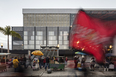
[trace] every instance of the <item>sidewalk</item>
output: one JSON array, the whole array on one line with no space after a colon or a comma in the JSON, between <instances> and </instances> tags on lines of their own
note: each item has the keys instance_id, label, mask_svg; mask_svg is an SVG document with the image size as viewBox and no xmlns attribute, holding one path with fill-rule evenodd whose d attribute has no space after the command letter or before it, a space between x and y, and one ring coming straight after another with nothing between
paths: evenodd
<instances>
[{"instance_id":1,"label":"sidewalk","mask_svg":"<svg viewBox=\"0 0 116 77\"><path fill-rule=\"evenodd\" d=\"M12 76L10 77L17 76L29 76L44 77L76 77L74 76L80 77L78 76L83 77L83 73L84 74L82 71L74 70L73 68L74 64L73 61L69 61L66 67L65 66L65 70L52 71L52 73L50 74L46 73L48 72L44 70L46 69L43 68L36 71L33 71L33 69L29 67L27 69L26 68L24 73L17 72L14 72L14 69L12 68L8 68L8 70L4 72L0 72L0 77L3 77L1 76L5 77ZM116 77L116 75L114 71L109 71L101 72L97 70L93 71L88 71L89 73L88 72L88 77Z\"/></svg>"},{"instance_id":2,"label":"sidewalk","mask_svg":"<svg viewBox=\"0 0 116 77\"><path fill-rule=\"evenodd\" d=\"M55 76L59 77L62 76L60 77L65 77L63 76L68 77L79 76L83 76L83 72L82 71L74 70L69 68L65 68L65 70L63 71L57 70L59 71L52 71L52 73L50 74L47 73L47 70L46 72L44 68L37 71L34 71L30 68L26 69L25 73L13 72L13 68L10 68L10 70L9 68L7 72L2 72L0 73L0 77L2 76L6 77L4 76L12 76L10 77L15 76L23 76L21 75L26 76L31 76L44 77L57 77ZM116 77L116 76L115 72L107 71L109 72L104 72L94 71L90 71L89 74L89 76L99 77L102 76L102 77L109 76Z\"/></svg>"}]
</instances>

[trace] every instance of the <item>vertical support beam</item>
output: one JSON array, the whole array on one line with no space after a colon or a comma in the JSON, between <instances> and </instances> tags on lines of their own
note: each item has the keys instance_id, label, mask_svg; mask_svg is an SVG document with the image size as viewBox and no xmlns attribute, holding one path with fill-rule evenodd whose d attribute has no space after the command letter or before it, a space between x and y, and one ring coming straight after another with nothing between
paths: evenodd
<instances>
[{"instance_id":1,"label":"vertical support beam","mask_svg":"<svg viewBox=\"0 0 116 77\"><path fill-rule=\"evenodd\" d=\"M59 27L57 27L57 44L59 44Z\"/></svg>"},{"instance_id":2,"label":"vertical support beam","mask_svg":"<svg viewBox=\"0 0 116 77\"><path fill-rule=\"evenodd\" d=\"M48 45L47 34L47 26L46 29L46 47Z\"/></svg>"},{"instance_id":3,"label":"vertical support beam","mask_svg":"<svg viewBox=\"0 0 116 77\"><path fill-rule=\"evenodd\" d=\"M5 56L5 65L6 63L6 54Z\"/></svg>"},{"instance_id":4,"label":"vertical support beam","mask_svg":"<svg viewBox=\"0 0 116 77\"><path fill-rule=\"evenodd\" d=\"M12 37L12 51L13 49L13 41L14 39L12 35ZM13 28L12 26L12 30L13 32Z\"/></svg>"},{"instance_id":5,"label":"vertical support beam","mask_svg":"<svg viewBox=\"0 0 116 77\"><path fill-rule=\"evenodd\" d=\"M34 27L34 49L36 49L36 27Z\"/></svg>"},{"instance_id":6,"label":"vertical support beam","mask_svg":"<svg viewBox=\"0 0 116 77\"><path fill-rule=\"evenodd\" d=\"M29 49L28 51L28 56L32 55L31 54L31 51Z\"/></svg>"},{"instance_id":7,"label":"vertical support beam","mask_svg":"<svg viewBox=\"0 0 116 77\"><path fill-rule=\"evenodd\" d=\"M23 45L23 51L24 49L24 26L22 32L23 30L23 39L22 37Z\"/></svg>"},{"instance_id":8,"label":"vertical support beam","mask_svg":"<svg viewBox=\"0 0 116 77\"><path fill-rule=\"evenodd\" d=\"M116 55L116 37L115 35L113 42L113 51L112 53L115 57Z\"/></svg>"},{"instance_id":9,"label":"vertical support beam","mask_svg":"<svg viewBox=\"0 0 116 77\"><path fill-rule=\"evenodd\" d=\"M59 47L57 50L57 56L59 56Z\"/></svg>"}]
</instances>

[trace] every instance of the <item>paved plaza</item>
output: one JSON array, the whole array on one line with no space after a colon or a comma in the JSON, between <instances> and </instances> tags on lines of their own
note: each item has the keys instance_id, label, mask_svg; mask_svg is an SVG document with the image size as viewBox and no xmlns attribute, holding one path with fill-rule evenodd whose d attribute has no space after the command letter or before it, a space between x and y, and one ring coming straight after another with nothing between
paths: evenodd
<instances>
[{"instance_id":1,"label":"paved plaza","mask_svg":"<svg viewBox=\"0 0 116 77\"><path fill-rule=\"evenodd\" d=\"M26 70L25 68L25 72L22 73L16 72L15 73L13 68L8 68L7 71L3 72L0 72L0 77L5 77L12 76L10 77L17 76L28 76L35 77L33 76L40 77L84 77L84 73L81 71L75 70L71 67L69 67L68 68L69 62L65 68L65 70L52 71L52 73L48 74L47 71L46 72L44 68L43 68L36 71L32 71L34 70L30 67L29 66ZM106 72L96 70L94 71L88 71L89 73L88 72L88 77L116 77L115 74L115 72L113 71L104 71ZM73 66L72 60L71 62L71 66Z\"/></svg>"}]
</instances>

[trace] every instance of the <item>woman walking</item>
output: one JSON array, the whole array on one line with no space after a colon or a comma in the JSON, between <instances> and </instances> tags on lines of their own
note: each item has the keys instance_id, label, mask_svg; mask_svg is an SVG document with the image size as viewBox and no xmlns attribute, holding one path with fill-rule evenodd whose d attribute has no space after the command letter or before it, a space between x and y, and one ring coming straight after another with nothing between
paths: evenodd
<instances>
[{"instance_id":1,"label":"woman walking","mask_svg":"<svg viewBox=\"0 0 116 77\"><path fill-rule=\"evenodd\" d=\"M19 62L16 56L14 60L13 59L14 71L17 72L18 70L18 66Z\"/></svg>"}]
</instances>

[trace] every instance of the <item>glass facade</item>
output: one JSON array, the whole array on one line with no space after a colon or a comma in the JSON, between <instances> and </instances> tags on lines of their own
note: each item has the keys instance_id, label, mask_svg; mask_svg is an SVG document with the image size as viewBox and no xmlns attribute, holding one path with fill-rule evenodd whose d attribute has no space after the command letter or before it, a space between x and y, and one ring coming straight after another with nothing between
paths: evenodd
<instances>
[{"instance_id":1,"label":"glass facade","mask_svg":"<svg viewBox=\"0 0 116 77\"><path fill-rule=\"evenodd\" d=\"M36 40L35 41L36 45L35 49L40 49L40 46L46 46L46 27L34 27L37 29L35 31L36 35L35 33Z\"/></svg>"},{"instance_id":2,"label":"glass facade","mask_svg":"<svg viewBox=\"0 0 116 77\"><path fill-rule=\"evenodd\" d=\"M18 39L19 38L12 37L12 49L40 49L40 46L57 46L59 43L59 49L69 49L69 40L70 26L72 25L76 14L64 13L24 13L23 16L23 23L24 27L12 27L12 29L20 34L22 38L22 40Z\"/></svg>"},{"instance_id":3,"label":"glass facade","mask_svg":"<svg viewBox=\"0 0 116 77\"><path fill-rule=\"evenodd\" d=\"M34 44L35 46L34 40L35 42L35 38L34 34L35 36L34 32L35 34L34 27L24 27L24 32L23 30L24 34L24 49L35 49L34 46L35 48Z\"/></svg>"},{"instance_id":4,"label":"glass facade","mask_svg":"<svg viewBox=\"0 0 116 77\"><path fill-rule=\"evenodd\" d=\"M23 40L21 40L17 38L14 38L13 36L12 45L13 43L13 48L11 49L18 49L16 46L20 46L19 49L36 49L40 49L40 46L57 46L59 43L59 46L60 44L59 49L68 49L69 43L69 38L68 40L69 32L69 27L20 27L24 30L20 31L16 31L22 36ZM18 27L14 27L12 28L17 28L18 30Z\"/></svg>"},{"instance_id":5,"label":"glass facade","mask_svg":"<svg viewBox=\"0 0 116 77\"><path fill-rule=\"evenodd\" d=\"M12 30L20 34L22 38L22 40L17 38L18 37L12 37L12 49L23 49L23 36L24 38L23 33L23 27L12 27Z\"/></svg>"}]
</instances>

